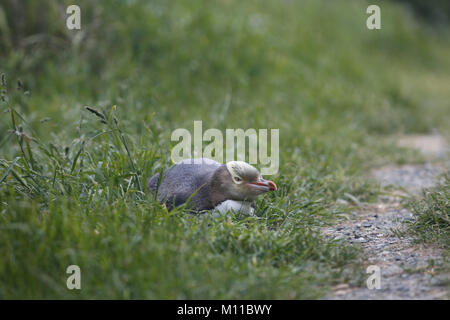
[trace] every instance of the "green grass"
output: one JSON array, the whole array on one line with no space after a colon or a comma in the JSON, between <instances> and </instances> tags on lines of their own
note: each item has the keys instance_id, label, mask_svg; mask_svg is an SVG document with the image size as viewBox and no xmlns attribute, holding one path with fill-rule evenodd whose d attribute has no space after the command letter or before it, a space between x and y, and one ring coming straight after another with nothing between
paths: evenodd
<instances>
[{"instance_id":1,"label":"green grass","mask_svg":"<svg viewBox=\"0 0 450 320\"><path fill-rule=\"evenodd\" d=\"M424 190L423 197L416 199L412 199L407 203L407 207L412 211L415 216L415 221L407 224L407 229L400 235L413 237L417 243L421 243L438 247L443 249L443 261L435 264L434 260L431 261L434 271L438 273L447 274L450 270L450 191L450 177L448 171L443 177L442 182L435 187ZM450 286L448 279L440 284Z\"/></svg>"},{"instance_id":2,"label":"green grass","mask_svg":"<svg viewBox=\"0 0 450 320\"><path fill-rule=\"evenodd\" d=\"M138 1L134 6L123 1L82 2L82 32L68 32L59 14L62 2L44 1L48 18L37 22L31 2L21 5L28 23L21 33L9 15L9 5L0 5L7 18L1 33L0 71L7 76L2 85L0 159L0 298L316 298L326 293L330 285L360 276L358 249L341 242L323 239L319 228L334 223L347 209L334 204L347 193L364 202L373 200L380 188L364 176L370 167L390 162L407 162L412 154L395 149L389 137L401 133L423 133L435 129L449 135L450 37L447 29L429 30L401 6L383 2L381 31L368 31L365 26L367 3L360 1L316 1L290 2L232 1ZM179 209L168 212L145 191L146 180L169 165L172 130L182 127L192 130L194 120L203 120L203 128L280 128L280 172L272 178L280 190L259 200L254 218L236 215L214 219L210 215L194 216ZM66 290L66 268L73 263L81 266L82 290ZM34 29L48 36L29 39ZM85 105L101 113L103 119L86 109ZM17 79L23 84L18 90Z\"/></svg>"},{"instance_id":3,"label":"green grass","mask_svg":"<svg viewBox=\"0 0 450 320\"><path fill-rule=\"evenodd\" d=\"M424 197L420 199L411 201L408 205L412 210L416 217L416 220L410 224L409 231L412 234L421 242L426 243L433 243L443 247L450 254L450 176L447 174L441 184L434 188L424 191Z\"/></svg>"}]
</instances>

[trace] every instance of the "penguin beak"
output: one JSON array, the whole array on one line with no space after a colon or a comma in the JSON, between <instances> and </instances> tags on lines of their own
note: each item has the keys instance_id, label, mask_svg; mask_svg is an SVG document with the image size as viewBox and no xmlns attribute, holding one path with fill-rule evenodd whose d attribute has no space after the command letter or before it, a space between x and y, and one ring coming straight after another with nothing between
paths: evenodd
<instances>
[{"instance_id":1,"label":"penguin beak","mask_svg":"<svg viewBox=\"0 0 450 320\"><path fill-rule=\"evenodd\" d=\"M250 186L266 192L269 191L276 191L277 189L277 188L276 184L272 181L263 179L262 177L255 182L252 182L248 183Z\"/></svg>"}]
</instances>

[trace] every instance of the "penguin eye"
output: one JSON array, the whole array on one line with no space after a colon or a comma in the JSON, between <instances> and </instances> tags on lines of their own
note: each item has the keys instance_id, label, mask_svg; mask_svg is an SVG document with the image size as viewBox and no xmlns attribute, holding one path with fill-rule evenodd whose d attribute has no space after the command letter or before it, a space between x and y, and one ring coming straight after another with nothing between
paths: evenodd
<instances>
[{"instance_id":1,"label":"penguin eye","mask_svg":"<svg viewBox=\"0 0 450 320\"><path fill-rule=\"evenodd\" d=\"M234 177L234 181L237 183L243 182L242 181L242 179L238 177Z\"/></svg>"}]
</instances>

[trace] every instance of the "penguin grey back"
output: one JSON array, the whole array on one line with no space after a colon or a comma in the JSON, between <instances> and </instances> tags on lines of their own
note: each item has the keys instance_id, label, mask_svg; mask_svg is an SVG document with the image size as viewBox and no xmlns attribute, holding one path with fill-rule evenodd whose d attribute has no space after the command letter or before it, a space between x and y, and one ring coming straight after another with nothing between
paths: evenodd
<instances>
[{"instance_id":1,"label":"penguin grey back","mask_svg":"<svg viewBox=\"0 0 450 320\"><path fill-rule=\"evenodd\" d=\"M176 164L165 170L158 190L157 190L159 178L159 174L155 174L148 182L147 187L154 192L157 192L158 201L163 202L170 208L180 205L188 201L192 195L190 203L197 210L205 210L210 209L210 202L208 196L210 192L208 183L214 172L223 165L210 159L202 158L199 159L190 159L184 160Z\"/></svg>"},{"instance_id":2,"label":"penguin grey back","mask_svg":"<svg viewBox=\"0 0 450 320\"><path fill-rule=\"evenodd\" d=\"M152 192L156 192L157 190L158 182L160 174L158 173L157 173L148 180L147 185L147 189L148 189Z\"/></svg>"}]
</instances>

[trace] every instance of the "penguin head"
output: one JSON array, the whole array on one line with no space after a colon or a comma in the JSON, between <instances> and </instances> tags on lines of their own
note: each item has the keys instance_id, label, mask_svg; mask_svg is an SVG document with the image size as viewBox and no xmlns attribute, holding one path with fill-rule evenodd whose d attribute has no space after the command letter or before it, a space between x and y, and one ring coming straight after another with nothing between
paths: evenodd
<instances>
[{"instance_id":1,"label":"penguin head","mask_svg":"<svg viewBox=\"0 0 450 320\"><path fill-rule=\"evenodd\" d=\"M217 178L221 180L220 183L224 191L230 199L235 200L243 201L245 200L252 201L258 196L267 192L277 190L276 184L272 181L263 179L261 175L256 168L245 162L241 161L231 161L225 164L227 165L221 167L219 176Z\"/></svg>"}]
</instances>

